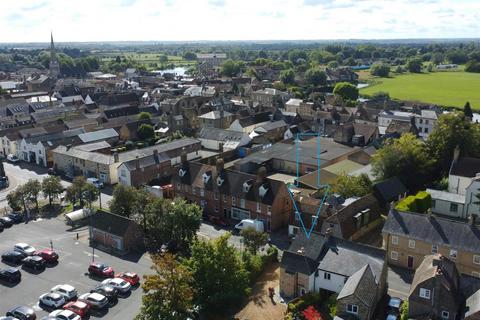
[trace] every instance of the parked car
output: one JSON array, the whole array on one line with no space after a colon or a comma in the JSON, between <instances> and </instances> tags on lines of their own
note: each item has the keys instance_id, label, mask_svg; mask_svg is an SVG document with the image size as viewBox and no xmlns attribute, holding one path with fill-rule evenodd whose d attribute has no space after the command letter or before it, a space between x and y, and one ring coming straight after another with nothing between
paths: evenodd
<instances>
[{"instance_id":1,"label":"parked car","mask_svg":"<svg viewBox=\"0 0 480 320\"><path fill-rule=\"evenodd\" d=\"M20 252L24 253L29 256L35 255L34 254L36 250L35 248L25 243L18 243L14 245L14 250Z\"/></svg>"},{"instance_id":2,"label":"parked car","mask_svg":"<svg viewBox=\"0 0 480 320\"><path fill-rule=\"evenodd\" d=\"M6 314L6 316L11 316L16 318L20 320L34 320L36 319L36 315L33 309L27 306L18 306L11 308Z\"/></svg>"},{"instance_id":3,"label":"parked car","mask_svg":"<svg viewBox=\"0 0 480 320\"><path fill-rule=\"evenodd\" d=\"M81 320L81 317L77 314L72 311L68 310L55 310L49 314L49 316L54 317L59 320Z\"/></svg>"},{"instance_id":4,"label":"parked car","mask_svg":"<svg viewBox=\"0 0 480 320\"><path fill-rule=\"evenodd\" d=\"M34 255L42 257L47 263L53 264L58 262L58 258L59 258L58 254L54 251L50 249L44 249L40 251L36 251Z\"/></svg>"},{"instance_id":5,"label":"parked car","mask_svg":"<svg viewBox=\"0 0 480 320\"><path fill-rule=\"evenodd\" d=\"M7 216L3 216L5 217L0 217L0 224L3 224L5 228L9 228L13 226L14 222L12 219Z\"/></svg>"},{"instance_id":6,"label":"parked car","mask_svg":"<svg viewBox=\"0 0 480 320\"><path fill-rule=\"evenodd\" d=\"M18 320L20 319L10 316L0 316L0 320Z\"/></svg>"},{"instance_id":7,"label":"parked car","mask_svg":"<svg viewBox=\"0 0 480 320\"><path fill-rule=\"evenodd\" d=\"M100 284L91 290L90 293L98 293L103 295L107 297L109 301L115 301L117 298L119 293L118 289L114 288L113 286L109 285Z\"/></svg>"},{"instance_id":8,"label":"parked car","mask_svg":"<svg viewBox=\"0 0 480 320\"><path fill-rule=\"evenodd\" d=\"M39 298L39 303L42 305L53 308L57 308L62 306L66 303L64 296L63 296L58 293L53 292L49 292L49 293L42 294Z\"/></svg>"},{"instance_id":9,"label":"parked car","mask_svg":"<svg viewBox=\"0 0 480 320\"><path fill-rule=\"evenodd\" d=\"M10 283L16 283L21 281L21 273L18 269L14 268L9 268L1 270L0 271L0 280L3 281Z\"/></svg>"},{"instance_id":10,"label":"parked car","mask_svg":"<svg viewBox=\"0 0 480 320\"><path fill-rule=\"evenodd\" d=\"M103 281L102 280L102 284L107 285L109 285L119 290L120 292L125 294L131 290L131 284L124 280L119 278L110 278Z\"/></svg>"},{"instance_id":11,"label":"parked car","mask_svg":"<svg viewBox=\"0 0 480 320\"><path fill-rule=\"evenodd\" d=\"M95 275L100 277L109 278L113 278L114 276L114 272L113 268L107 265L100 263L91 263L88 269L89 274L91 275Z\"/></svg>"},{"instance_id":12,"label":"parked car","mask_svg":"<svg viewBox=\"0 0 480 320\"><path fill-rule=\"evenodd\" d=\"M12 263L17 264L17 265L22 263L23 259L27 257L27 256L25 253L17 251L12 250L4 253L1 256L1 260L5 262L9 262Z\"/></svg>"},{"instance_id":13,"label":"parked car","mask_svg":"<svg viewBox=\"0 0 480 320\"><path fill-rule=\"evenodd\" d=\"M19 212L13 212L13 211L7 214L7 215L15 224L19 223L23 221L23 215Z\"/></svg>"},{"instance_id":14,"label":"parked car","mask_svg":"<svg viewBox=\"0 0 480 320\"><path fill-rule=\"evenodd\" d=\"M0 224L0 232L4 231L4 227L3 224Z\"/></svg>"},{"instance_id":15,"label":"parked car","mask_svg":"<svg viewBox=\"0 0 480 320\"><path fill-rule=\"evenodd\" d=\"M55 292L61 295L65 298L66 301L70 301L76 299L78 294L76 288L68 284L60 284L62 285L57 285L52 288L50 292Z\"/></svg>"},{"instance_id":16,"label":"parked car","mask_svg":"<svg viewBox=\"0 0 480 320\"><path fill-rule=\"evenodd\" d=\"M388 303L388 313L391 314L395 314L399 315L400 313L400 309L403 302L402 299L401 299L397 297L391 297Z\"/></svg>"},{"instance_id":17,"label":"parked car","mask_svg":"<svg viewBox=\"0 0 480 320\"><path fill-rule=\"evenodd\" d=\"M46 265L46 263L44 259L38 256L27 256L23 261L23 266L34 270L41 270L45 269Z\"/></svg>"},{"instance_id":18,"label":"parked car","mask_svg":"<svg viewBox=\"0 0 480 320\"><path fill-rule=\"evenodd\" d=\"M125 273L120 273L114 276L117 278L123 279L124 280L131 284L133 286L139 284L140 280L139 276L136 273L132 272L123 272Z\"/></svg>"},{"instance_id":19,"label":"parked car","mask_svg":"<svg viewBox=\"0 0 480 320\"><path fill-rule=\"evenodd\" d=\"M9 180L7 176L0 176L0 189L7 188L9 185Z\"/></svg>"},{"instance_id":20,"label":"parked car","mask_svg":"<svg viewBox=\"0 0 480 320\"><path fill-rule=\"evenodd\" d=\"M82 317L82 318L87 316L90 308L88 304L84 302L80 301L76 300L78 301L73 301L69 302L62 307L64 308L62 309L71 311Z\"/></svg>"},{"instance_id":21,"label":"parked car","mask_svg":"<svg viewBox=\"0 0 480 320\"><path fill-rule=\"evenodd\" d=\"M7 157L7 161L11 162L12 163L18 163L20 160L16 155L12 154L8 154Z\"/></svg>"},{"instance_id":22,"label":"parked car","mask_svg":"<svg viewBox=\"0 0 480 320\"><path fill-rule=\"evenodd\" d=\"M103 182L96 178L92 177L91 178L87 178L87 183L89 183L93 185L99 189L102 189L104 186Z\"/></svg>"},{"instance_id":23,"label":"parked car","mask_svg":"<svg viewBox=\"0 0 480 320\"><path fill-rule=\"evenodd\" d=\"M100 294L96 293L86 293L78 297L78 301L80 301L86 303L92 308L98 309L102 309L106 307L108 303L108 299L104 296Z\"/></svg>"}]
</instances>

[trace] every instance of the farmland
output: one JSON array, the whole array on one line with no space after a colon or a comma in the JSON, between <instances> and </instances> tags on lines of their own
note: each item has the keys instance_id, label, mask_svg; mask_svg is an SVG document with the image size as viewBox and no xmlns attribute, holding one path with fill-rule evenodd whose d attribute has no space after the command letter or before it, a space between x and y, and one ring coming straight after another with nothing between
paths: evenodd
<instances>
[{"instance_id":1,"label":"farmland","mask_svg":"<svg viewBox=\"0 0 480 320\"><path fill-rule=\"evenodd\" d=\"M148 69L152 69L152 65L155 64L159 66L164 65L168 65L172 64L176 67L187 67L195 65L196 61L189 61L182 58L184 57L178 56L168 55L168 61L160 61L160 57L164 54L161 52L154 53L128 52L101 52L97 54L101 62L108 62L116 59L117 55L118 56L123 59L124 58L134 60L134 61L143 65Z\"/></svg>"},{"instance_id":2,"label":"farmland","mask_svg":"<svg viewBox=\"0 0 480 320\"><path fill-rule=\"evenodd\" d=\"M470 73L459 71L457 72L441 72L397 75L390 78L375 78L370 81L371 85L367 88L361 89L360 94L373 94L377 92L388 92L392 98L407 100L419 101L446 106L463 107L466 101L470 101L473 108L480 109L480 74Z\"/></svg>"}]
</instances>

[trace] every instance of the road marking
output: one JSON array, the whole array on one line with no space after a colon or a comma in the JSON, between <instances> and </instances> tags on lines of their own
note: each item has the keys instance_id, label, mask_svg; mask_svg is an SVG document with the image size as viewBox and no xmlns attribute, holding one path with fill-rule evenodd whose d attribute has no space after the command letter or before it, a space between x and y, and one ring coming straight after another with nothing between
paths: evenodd
<instances>
[{"instance_id":1,"label":"road marking","mask_svg":"<svg viewBox=\"0 0 480 320\"><path fill-rule=\"evenodd\" d=\"M92 253L85 251L83 251L83 253L90 257L92 257ZM98 258L99 256L97 254L93 254L93 257Z\"/></svg>"}]
</instances>

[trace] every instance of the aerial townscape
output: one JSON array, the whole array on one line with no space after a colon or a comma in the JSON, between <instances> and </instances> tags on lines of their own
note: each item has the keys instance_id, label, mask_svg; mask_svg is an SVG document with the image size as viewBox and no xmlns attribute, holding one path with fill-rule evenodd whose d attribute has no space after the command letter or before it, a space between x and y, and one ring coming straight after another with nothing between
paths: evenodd
<instances>
[{"instance_id":1,"label":"aerial townscape","mask_svg":"<svg viewBox=\"0 0 480 320\"><path fill-rule=\"evenodd\" d=\"M480 2L467 0L296 0L286 1L186 0L4 1L0 17L0 320L343 320L480 320L480 37Z\"/></svg>"}]
</instances>

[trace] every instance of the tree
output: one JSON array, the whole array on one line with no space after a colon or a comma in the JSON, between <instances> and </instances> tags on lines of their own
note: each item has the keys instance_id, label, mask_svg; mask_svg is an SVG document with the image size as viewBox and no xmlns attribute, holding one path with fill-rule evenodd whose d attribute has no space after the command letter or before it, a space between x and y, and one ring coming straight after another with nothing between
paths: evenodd
<instances>
[{"instance_id":1,"label":"tree","mask_svg":"<svg viewBox=\"0 0 480 320\"><path fill-rule=\"evenodd\" d=\"M423 63L421 59L417 58L414 58L407 61L407 66L406 66L409 72L414 73L420 73L422 69Z\"/></svg>"},{"instance_id":2,"label":"tree","mask_svg":"<svg viewBox=\"0 0 480 320\"><path fill-rule=\"evenodd\" d=\"M233 77L237 75L241 71L242 63L240 62L229 59L222 64L221 68L221 72L224 76Z\"/></svg>"},{"instance_id":3,"label":"tree","mask_svg":"<svg viewBox=\"0 0 480 320\"><path fill-rule=\"evenodd\" d=\"M167 253L161 256L152 256L152 260L153 264L151 268L155 273L145 276L142 286L143 292L142 301L142 305L140 313L136 318L138 320L163 319L168 320L181 320L190 318L193 308L193 299L195 291L192 286L193 282L193 278L191 273L188 268L177 261L174 255Z\"/></svg>"},{"instance_id":4,"label":"tree","mask_svg":"<svg viewBox=\"0 0 480 320\"><path fill-rule=\"evenodd\" d=\"M318 67L314 67L309 69L305 72L305 79L307 83L313 86L325 85L327 80L327 79L326 75L324 71Z\"/></svg>"},{"instance_id":5,"label":"tree","mask_svg":"<svg viewBox=\"0 0 480 320\"><path fill-rule=\"evenodd\" d=\"M159 57L159 61L162 63L164 63L168 62L168 56L165 54L161 54Z\"/></svg>"},{"instance_id":6,"label":"tree","mask_svg":"<svg viewBox=\"0 0 480 320\"><path fill-rule=\"evenodd\" d=\"M350 176L345 173L343 173L337 177L333 185L333 192L337 193L346 198L349 198L353 196L361 197L371 193L372 189L372 183L370 179L367 174L362 174L358 176Z\"/></svg>"},{"instance_id":7,"label":"tree","mask_svg":"<svg viewBox=\"0 0 480 320\"><path fill-rule=\"evenodd\" d=\"M38 203L38 197L42 189L41 184L38 180L34 179L29 179L24 185L22 189L23 189L24 196L25 196L29 197L27 198L34 201L37 212L39 208Z\"/></svg>"},{"instance_id":8,"label":"tree","mask_svg":"<svg viewBox=\"0 0 480 320\"><path fill-rule=\"evenodd\" d=\"M139 113L138 118L140 120L144 120L151 121L152 117L152 115L148 112L147 112L144 111Z\"/></svg>"},{"instance_id":9,"label":"tree","mask_svg":"<svg viewBox=\"0 0 480 320\"><path fill-rule=\"evenodd\" d=\"M385 63L377 63L373 64L370 70L370 73L375 76L384 77L388 77L390 72L390 65Z\"/></svg>"},{"instance_id":10,"label":"tree","mask_svg":"<svg viewBox=\"0 0 480 320\"><path fill-rule=\"evenodd\" d=\"M465 116L471 119L473 118L473 113L469 102L467 101L464 107L464 111L463 111Z\"/></svg>"},{"instance_id":11,"label":"tree","mask_svg":"<svg viewBox=\"0 0 480 320\"><path fill-rule=\"evenodd\" d=\"M188 203L183 199L177 199L168 201L156 198L145 207L145 225L149 235L156 240L162 243L173 241L181 248L188 248L195 237L201 223L202 211L198 205Z\"/></svg>"},{"instance_id":12,"label":"tree","mask_svg":"<svg viewBox=\"0 0 480 320\"><path fill-rule=\"evenodd\" d=\"M85 200L86 201L89 208L92 208L92 203L96 201L98 199L99 195L99 189L95 186L91 184L87 183L82 190L82 196Z\"/></svg>"},{"instance_id":13,"label":"tree","mask_svg":"<svg viewBox=\"0 0 480 320\"><path fill-rule=\"evenodd\" d=\"M138 129L138 134L139 138L145 140L153 138L155 134L154 130L152 125L143 123L143 124L140 125Z\"/></svg>"},{"instance_id":14,"label":"tree","mask_svg":"<svg viewBox=\"0 0 480 320\"><path fill-rule=\"evenodd\" d=\"M447 173L453 159L454 151L458 146L459 155L468 155L472 157L480 157L480 125L471 122L462 112L453 112L448 114L444 114L439 117L436 127L429 136L426 142L430 157L438 163L438 168L441 173Z\"/></svg>"},{"instance_id":15,"label":"tree","mask_svg":"<svg viewBox=\"0 0 480 320\"><path fill-rule=\"evenodd\" d=\"M118 184L114 189L112 199L109 205L109 208L111 212L122 216L129 217L136 213L137 197L137 190L133 187Z\"/></svg>"},{"instance_id":16,"label":"tree","mask_svg":"<svg viewBox=\"0 0 480 320\"><path fill-rule=\"evenodd\" d=\"M269 237L267 233L259 231L258 231L254 228L253 229L252 227L241 230L240 234L243 238L244 245L247 247L252 254L256 255L259 248L265 246L268 242Z\"/></svg>"},{"instance_id":17,"label":"tree","mask_svg":"<svg viewBox=\"0 0 480 320\"><path fill-rule=\"evenodd\" d=\"M87 183L85 177L83 176L78 176L73 179L72 184L69 189L68 187L67 190L67 199L73 203L74 204L78 199L80 202L80 206L83 207L83 191Z\"/></svg>"},{"instance_id":18,"label":"tree","mask_svg":"<svg viewBox=\"0 0 480 320\"><path fill-rule=\"evenodd\" d=\"M335 85L333 92L334 94L339 96L343 98L345 100L349 100L356 101L358 98L359 92L358 88L354 85L350 83L346 82L340 82Z\"/></svg>"},{"instance_id":19,"label":"tree","mask_svg":"<svg viewBox=\"0 0 480 320\"><path fill-rule=\"evenodd\" d=\"M399 139L388 139L382 148L377 151L372 158L372 169L373 173L378 180L385 180L393 177L397 177L411 190L417 190L425 186L431 175L434 162L427 152L425 144L410 133L402 135Z\"/></svg>"},{"instance_id":20,"label":"tree","mask_svg":"<svg viewBox=\"0 0 480 320\"><path fill-rule=\"evenodd\" d=\"M42 182L42 192L45 198L48 198L49 202L50 207L52 204L53 199L58 197L63 191L63 186L62 186L60 178L57 176L49 176L45 178L44 178Z\"/></svg>"},{"instance_id":21,"label":"tree","mask_svg":"<svg viewBox=\"0 0 480 320\"><path fill-rule=\"evenodd\" d=\"M183 58L186 60L193 61L191 60L196 60L196 54L192 52L188 51L183 54Z\"/></svg>"},{"instance_id":22,"label":"tree","mask_svg":"<svg viewBox=\"0 0 480 320\"><path fill-rule=\"evenodd\" d=\"M473 60L471 60L467 62L465 66L465 71L467 72L476 73L480 73L480 62Z\"/></svg>"},{"instance_id":23,"label":"tree","mask_svg":"<svg viewBox=\"0 0 480 320\"><path fill-rule=\"evenodd\" d=\"M191 248L191 254L190 258L185 260L185 264L192 273L197 291L195 295L195 302L209 312L213 311L217 313L241 302L249 291L249 275L242 260L238 251L227 242L231 236L229 232L216 239L208 241L195 241Z\"/></svg>"},{"instance_id":24,"label":"tree","mask_svg":"<svg viewBox=\"0 0 480 320\"><path fill-rule=\"evenodd\" d=\"M281 81L285 84L293 84L295 81L295 74L293 70L292 69L288 69L286 70L282 70L280 73L280 77Z\"/></svg>"},{"instance_id":25,"label":"tree","mask_svg":"<svg viewBox=\"0 0 480 320\"><path fill-rule=\"evenodd\" d=\"M22 207L23 204L22 197L21 193L17 190L15 190L13 191L8 193L6 197L8 204L13 211L19 211Z\"/></svg>"}]
</instances>

